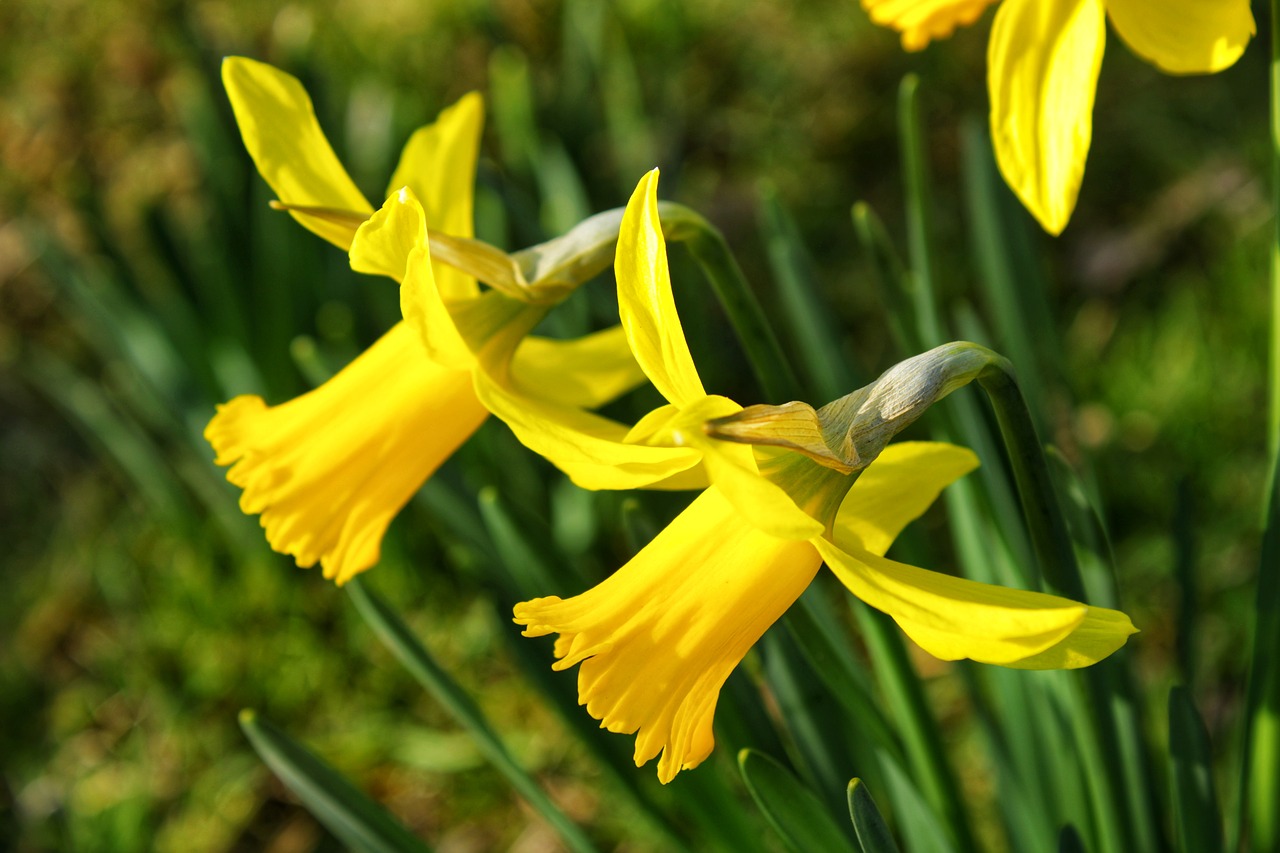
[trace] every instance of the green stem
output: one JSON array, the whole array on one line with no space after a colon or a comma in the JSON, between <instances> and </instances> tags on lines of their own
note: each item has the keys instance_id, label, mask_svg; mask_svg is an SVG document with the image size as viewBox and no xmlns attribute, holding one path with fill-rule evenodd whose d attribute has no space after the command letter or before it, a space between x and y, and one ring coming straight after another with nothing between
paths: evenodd
<instances>
[{"instance_id":1,"label":"green stem","mask_svg":"<svg viewBox=\"0 0 1280 853\"><path fill-rule=\"evenodd\" d=\"M936 304L936 282L930 239L931 235L929 177L924 136L920 114L919 94L920 80L915 74L904 76L899 91L899 129L905 176L906 216L910 273L915 279L912 295L915 301L918 333L924 344L930 347L942 343L945 339Z\"/></svg>"},{"instance_id":2,"label":"green stem","mask_svg":"<svg viewBox=\"0 0 1280 853\"><path fill-rule=\"evenodd\" d=\"M1000 430L1005 442L1031 540L1042 577L1055 592L1075 600L1083 600L1086 596L1082 578L1066 523L1054 490L1043 448L1023 396L1014 377L1012 364L1002 356L996 356L991 365L978 379L992 404Z\"/></svg>"},{"instance_id":3,"label":"green stem","mask_svg":"<svg viewBox=\"0 0 1280 853\"><path fill-rule=\"evenodd\" d=\"M799 381L762 308L721 233L699 215L688 220L695 229L687 236L687 246L709 281L729 320L767 399L774 403L802 398Z\"/></svg>"},{"instance_id":4,"label":"green stem","mask_svg":"<svg viewBox=\"0 0 1280 853\"><path fill-rule=\"evenodd\" d=\"M1268 457L1273 468L1280 463L1280 0L1271 0L1270 8L1271 16L1270 112L1271 119L1272 162L1273 236L1271 250L1271 306L1270 329L1269 410L1267 442Z\"/></svg>"}]
</instances>

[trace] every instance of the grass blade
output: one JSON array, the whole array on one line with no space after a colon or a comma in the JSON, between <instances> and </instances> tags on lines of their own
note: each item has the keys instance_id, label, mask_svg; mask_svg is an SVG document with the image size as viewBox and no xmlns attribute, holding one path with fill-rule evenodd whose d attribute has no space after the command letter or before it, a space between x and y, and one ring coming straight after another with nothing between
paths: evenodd
<instances>
[{"instance_id":1,"label":"grass blade","mask_svg":"<svg viewBox=\"0 0 1280 853\"><path fill-rule=\"evenodd\" d=\"M847 796L850 815L862 853L898 853L898 848L892 837L869 792L861 779L855 778L848 783Z\"/></svg>"},{"instance_id":2,"label":"grass blade","mask_svg":"<svg viewBox=\"0 0 1280 853\"><path fill-rule=\"evenodd\" d=\"M1175 828L1179 849L1187 853L1219 853L1224 850L1221 813L1213 779L1211 750L1208 735L1202 720L1185 688L1177 685L1170 691L1168 706L1170 771Z\"/></svg>"},{"instance_id":3,"label":"grass blade","mask_svg":"<svg viewBox=\"0 0 1280 853\"><path fill-rule=\"evenodd\" d=\"M821 851L858 853L850 839L836 824L815 794L810 790L788 769L773 759L755 750L747 749L739 752L738 761L741 774L752 797L769 822L790 849L798 853Z\"/></svg>"},{"instance_id":4,"label":"grass blade","mask_svg":"<svg viewBox=\"0 0 1280 853\"><path fill-rule=\"evenodd\" d=\"M250 708L240 713L240 726L256 752L289 789L298 796L311 814L351 848L368 853L425 853L430 849L380 806L368 797L331 766L283 732L262 719Z\"/></svg>"},{"instance_id":5,"label":"grass blade","mask_svg":"<svg viewBox=\"0 0 1280 853\"><path fill-rule=\"evenodd\" d=\"M511 755L471 698L434 659L405 624L386 603L356 579L347 584L348 591L360 615L399 661L469 733L483 754L506 778L511 785L556 831L571 850L588 853L596 849L578 826L569 820Z\"/></svg>"}]
</instances>

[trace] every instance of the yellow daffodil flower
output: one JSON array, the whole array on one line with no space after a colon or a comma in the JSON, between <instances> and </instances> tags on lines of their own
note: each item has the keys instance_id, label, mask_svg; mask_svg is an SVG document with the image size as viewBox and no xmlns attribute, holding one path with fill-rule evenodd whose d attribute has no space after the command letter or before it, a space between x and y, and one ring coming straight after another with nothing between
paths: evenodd
<instances>
[{"instance_id":1,"label":"yellow daffodil flower","mask_svg":"<svg viewBox=\"0 0 1280 853\"><path fill-rule=\"evenodd\" d=\"M995 16L988 48L988 84L991 102L990 124L998 165L1006 181L1047 232L1057 235L1066 227L1076 203L1092 133L1091 114L1106 36L1107 17L1119 36L1136 54L1168 74L1216 73L1233 65L1257 30L1248 0L1004 0ZM904 50L922 50L932 39L948 37L956 27L973 22L994 0L861 0L873 21L900 31Z\"/></svg>"},{"instance_id":2,"label":"yellow daffodil flower","mask_svg":"<svg viewBox=\"0 0 1280 853\"><path fill-rule=\"evenodd\" d=\"M424 329L409 315L323 386L286 403L268 407L260 397L245 394L221 406L205 430L219 465L231 466L227 478L242 489L241 506L246 513L259 513L271 548L293 556L300 567L322 564L324 576L341 584L378 562L381 540L392 518L430 476L484 421L489 413L473 391L472 360L450 347L450 341L424 340ZM297 79L266 64L234 56L223 63L223 77L246 145L259 170L291 215L306 227L350 254L354 269L402 280L412 247L427 240L428 223L454 253L479 253L478 270L512 261L502 253L471 240L473 185L482 118L481 96L470 93L413 134L404 149L388 190L394 206L411 205L418 215L404 229L388 229L342 167L319 126L310 99ZM442 311L481 320L485 328L474 330L478 349L500 340L509 373L522 376L536 395L587 407L598 406L642 380L620 328L565 342L524 337L555 299L533 304L479 288L474 276L440 263L415 277L428 276ZM363 227L373 239L361 241L357 236Z\"/></svg>"},{"instance_id":3,"label":"yellow daffodil flower","mask_svg":"<svg viewBox=\"0 0 1280 853\"><path fill-rule=\"evenodd\" d=\"M580 482L603 488L666 483L697 468L711 485L640 553L601 584L573 598L545 597L518 604L513 613L527 636L555 635L556 670L578 665L579 702L610 731L635 735L637 767L661 753L657 772L662 783L705 760L713 746L712 721L720 687L748 650L803 592L824 561L854 595L891 616L920 647L943 660L969 659L1012 667L1043 669L1088 666L1117 650L1135 629L1124 614L1045 594L991 586L898 563L883 556L903 527L926 510L946 485L978 465L971 451L947 444L919 442L888 445L872 465L856 475L788 449L763 448L717 439L714 425L745 411L730 399L705 394L676 313L656 204L656 170L642 180L624 213L615 264L622 324L639 365L668 402L620 437L614 427L546 406L511 422L515 432ZM795 430L795 447L809 440L802 430ZM596 426L575 440L574 429ZM496 387L478 378L477 389Z\"/></svg>"}]
</instances>

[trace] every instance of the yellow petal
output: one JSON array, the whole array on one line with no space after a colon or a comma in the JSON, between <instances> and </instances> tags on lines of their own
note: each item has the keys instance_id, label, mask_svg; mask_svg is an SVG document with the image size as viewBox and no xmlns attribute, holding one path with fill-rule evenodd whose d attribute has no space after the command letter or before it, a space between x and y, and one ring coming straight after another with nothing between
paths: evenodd
<instances>
[{"instance_id":1,"label":"yellow petal","mask_svg":"<svg viewBox=\"0 0 1280 853\"><path fill-rule=\"evenodd\" d=\"M259 396L239 396L221 407L204 432L217 453L216 464L232 466L226 477L242 489L241 507L247 514L259 513L272 549L292 555L304 569L320 561L325 577L342 583L378 562L381 539L392 518L445 459L481 424L488 414L473 394L470 374L439 368L426 357L414 329L401 322L326 384L283 405L267 407Z\"/></svg>"},{"instance_id":2,"label":"yellow petal","mask_svg":"<svg viewBox=\"0 0 1280 853\"><path fill-rule=\"evenodd\" d=\"M373 210L340 163L319 125L309 96L296 78L269 65L242 57L227 57L222 63L222 78L233 108L244 142L260 173L282 201L289 204L344 210L367 215ZM349 248L355 228L341 222L290 210L295 219L310 230L345 250Z\"/></svg>"},{"instance_id":3,"label":"yellow petal","mask_svg":"<svg viewBox=\"0 0 1280 853\"><path fill-rule=\"evenodd\" d=\"M495 415L504 421L521 442L563 471L580 487L593 490L641 488L664 481L700 464L702 453L690 448L655 447L624 442L628 428L622 424L576 408L558 404L504 385L481 369L475 372L475 388L480 401Z\"/></svg>"},{"instance_id":4,"label":"yellow petal","mask_svg":"<svg viewBox=\"0 0 1280 853\"><path fill-rule=\"evenodd\" d=\"M1178 74L1213 73L1229 67L1241 56L1249 40L1256 32L1256 25L1247 0L1106 0L1107 12L1116 31L1134 52L1167 73Z\"/></svg>"},{"instance_id":5,"label":"yellow petal","mask_svg":"<svg viewBox=\"0 0 1280 853\"><path fill-rule=\"evenodd\" d=\"M423 208L418 200L408 188L402 189L388 197L382 206L359 227L351 243L349 254L352 269L365 274L388 276L399 282L404 279L409 256L415 248L427 245L427 226Z\"/></svg>"},{"instance_id":6,"label":"yellow petal","mask_svg":"<svg viewBox=\"0 0 1280 853\"><path fill-rule=\"evenodd\" d=\"M515 386L555 403L592 409L601 406L638 386L646 379L629 348L625 333L621 326L613 327L575 340L555 340L537 337L527 337L516 352L512 366L512 376Z\"/></svg>"},{"instance_id":7,"label":"yellow petal","mask_svg":"<svg viewBox=\"0 0 1280 853\"><path fill-rule=\"evenodd\" d=\"M1065 639L1041 653L1007 664L1011 668L1040 670L1057 669L1073 669L1091 665L1109 656L1125 644L1129 636L1137 632L1128 616L1121 612L1104 608L1089 606L1084 621Z\"/></svg>"},{"instance_id":8,"label":"yellow petal","mask_svg":"<svg viewBox=\"0 0 1280 853\"><path fill-rule=\"evenodd\" d=\"M977 456L968 449L944 443L926 442L900 442L888 445L872 465L863 471L841 504L835 524L841 541L855 540L861 549L883 556L903 528L926 511L945 487L978 466Z\"/></svg>"},{"instance_id":9,"label":"yellow petal","mask_svg":"<svg viewBox=\"0 0 1280 853\"><path fill-rule=\"evenodd\" d=\"M1091 137L1091 114L1105 40L1105 16L1101 0L1004 0L995 17L988 50L988 79L991 103L991 129L998 166L1009 186L1049 234L1059 234L1068 222L1076 202Z\"/></svg>"},{"instance_id":10,"label":"yellow petal","mask_svg":"<svg viewBox=\"0 0 1280 853\"><path fill-rule=\"evenodd\" d=\"M670 782L680 770L694 768L710 754L714 744L712 722L720 687L748 650L809 585L821 561L809 543L776 539L748 525L714 486L701 495L632 560L595 588L568 600L552 597L535 599L515 606L515 621L526 626L526 637L558 633L556 670L579 664L579 702L612 733L636 734L635 760L638 767L661 753L657 772L662 783Z\"/></svg>"},{"instance_id":11,"label":"yellow petal","mask_svg":"<svg viewBox=\"0 0 1280 853\"><path fill-rule=\"evenodd\" d=\"M473 234L473 204L476 164L484 113L483 98L473 91L441 112L434 123L418 129L407 142L387 190L388 196L407 185L424 206L428 227L456 237L471 238ZM437 285L446 301L474 296L477 291L476 280L453 268L437 265L436 273Z\"/></svg>"},{"instance_id":12,"label":"yellow petal","mask_svg":"<svg viewBox=\"0 0 1280 853\"><path fill-rule=\"evenodd\" d=\"M890 615L908 636L929 653L944 660L971 659L982 662L1007 665L1040 654L1066 639L1086 618L1087 606L1057 596L998 587L917 568L849 547L847 543L834 544L822 538L813 542L831 569L852 593L873 607Z\"/></svg>"},{"instance_id":13,"label":"yellow petal","mask_svg":"<svg viewBox=\"0 0 1280 853\"><path fill-rule=\"evenodd\" d=\"M658 390L669 402L682 406L704 397L705 393L688 348L676 310L669 273L665 243L658 214L656 192L659 171L654 169L642 178L626 208L620 228L615 261L620 316L637 361Z\"/></svg>"},{"instance_id":14,"label":"yellow petal","mask_svg":"<svg viewBox=\"0 0 1280 853\"><path fill-rule=\"evenodd\" d=\"M426 239L426 222L423 208L411 191L404 189L389 197L384 203L359 229L352 243L350 257L352 268L360 272L389 276L401 281L401 307L404 318L418 333L429 357L441 365L457 370L469 370L476 361L457 327L437 288Z\"/></svg>"},{"instance_id":15,"label":"yellow petal","mask_svg":"<svg viewBox=\"0 0 1280 853\"><path fill-rule=\"evenodd\" d=\"M994 0L862 0L862 5L874 23L894 29L902 34L902 45L905 51L918 51L926 47L931 40L949 37L957 27L971 25Z\"/></svg>"}]
</instances>

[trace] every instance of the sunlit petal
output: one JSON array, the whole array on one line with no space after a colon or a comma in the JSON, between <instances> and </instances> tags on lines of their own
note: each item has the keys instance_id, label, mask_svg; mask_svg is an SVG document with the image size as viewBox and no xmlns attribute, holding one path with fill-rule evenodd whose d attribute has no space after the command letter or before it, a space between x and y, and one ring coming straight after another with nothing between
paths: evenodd
<instances>
[{"instance_id":1,"label":"sunlit petal","mask_svg":"<svg viewBox=\"0 0 1280 853\"><path fill-rule=\"evenodd\" d=\"M1133 51L1166 72L1176 74L1213 73L1229 67L1241 56L1251 37L1256 34L1256 26L1248 0L1106 0L1107 12L1117 33Z\"/></svg>"},{"instance_id":2,"label":"sunlit petal","mask_svg":"<svg viewBox=\"0 0 1280 853\"><path fill-rule=\"evenodd\" d=\"M1093 665L1109 656L1125 644L1129 636L1137 632L1129 617L1121 612L1104 608L1089 606L1084 620L1064 640L1036 655L1006 664L1012 668L1037 670L1072 669Z\"/></svg>"},{"instance_id":3,"label":"sunlit petal","mask_svg":"<svg viewBox=\"0 0 1280 853\"><path fill-rule=\"evenodd\" d=\"M903 49L910 51L922 50L931 40L949 37L955 29L973 23L995 0L862 0L862 5L874 23L894 29L901 33Z\"/></svg>"},{"instance_id":4,"label":"sunlit petal","mask_svg":"<svg viewBox=\"0 0 1280 853\"><path fill-rule=\"evenodd\" d=\"M296 78L267 64L241 57L227 57L222 63L222 78L246 147L261 174L283 203L334 209L370 214L373 209L343 168L320 127L308 94ZM354 235L354 226L292 210L289 214L310 230L343 249L348 248Z\"/></svg>"},{"instance_id":5,"label":"sunlit petal","mask_svg":"<svg viewBox=\"0 0 1280 853\"><path fill-rule=\"evenodd\" d=\"M946 486L978 466L978 458L968 449L944 443L928 442L901 442L888 445L872 465L863 471L841 504L835 526L842 541L855 540L863 550L882 556L905 526L925 512Z\"/></svg>"},{"instance_id":6,"label":"sunlit petal","mask_svg":"<svg viewBox=\"0 0 1280 853\"><path fill-rule=\"evenodd\" d=\"M1066 227L1077 199L1091 137L1094 96L1105 43L1105 16L1101 0L1006 0L997 11L989 43L988 78L991 102L991 129L998 165L1008 185L1047 231L1056 235Z\"/></svg>"},{"instance_id":7,"label":"sunlit petal","mask_svg":"<svg viewBox=\"0 0 1280 853\"><path fill-rule=\"evenodd\" d=\"M408 140L386 192L390 195L407 185L420 201L425 211L428 227L456 237L473 237L473 204L476 164L484 113L483 97L473 91L442 112L434 123L418 129ZM435 271L438 288L446 301L474 296L477 291L476 280L455 269L438 263Z\"/></svg>"},{"instance_id":8,"label":"sunlit petal","mask_svg":"<svg viewBox=\"0 0 1280 853\"><path fill-rule=\"evenodd\" d=\"M645 175L629 201L621 224L615 262L621 320L637 360L658 391L670 402L682 406L706 395L690 354L676 310L669 273L665 243L658 213L656 191L659 172L655 169Z\"/></svg>"},{"instance_id":9,"label":"sunlit petal","mask_svg":"<svg viewBox=\"0 0 1280 853\"><path fill-rule=\"evenodd\" d=\"M855 596L894 618L904 632L929 653L944 660L971 659L985 663L1008 664L1040 654L1066 639L1086 618L1087 606L1059 597L989 585L921 569L818 539L814 543L831 569Z\"/></svg>"},{"instance_id":10,"label":"sunlit petal","mask_svg":"<svg viewBox=\"0 0 1280 853\"><path fill-rule=\"evenodd\" d=\"M491 412L505 422L524 445L549 460L583 488L601 490L641 488L664 481L699 464L703 454L692 448L655 447L624 442L628 429L625 425L574 407L557 404L530 394L522 393L495 380L482 370L475 373L475 386L478 397Z\"/></svg>"},{"instance_id":11,"label":"sunlit petal","mask_svg":"<svg viewBox=\"0 0 1280 853\"><path fill-rule=\"evenodd\" d=\"M378 562L381 540L391 519L444 460L480 425L488 414L473 394L470 374L440 368L427 359L415 330L401 322L347 367L319 388L281 405L269 407L257 396L239 396L221 407L204 432L222 465L230 465L227 478L242 489L241 507L245 513L258 513L272 548L293 556L304 569L320 561L325 577L342 583Z\"/></svg>"},{"instance_id":12,"label":"sunlit petal","mask_svg":"<svg viewBox=\"0 0 1280 853\"><path fill-rule=\"evenodd\" d=\"M662 783L670 782L680 770L694 768L710 754L714 743L712 720L721 686L747 651L805 589L819 568L820 559L810 544L773 538L748 525L715 487L708 489L632 560L595 588L570 599L542 598L516 605L515 618L529 637L557 633L555 668L564 669L579 663L579 702L609 731L636 735L635 757L637 767L661 753L657 772Z\"/></svg>"}]
</instances>

